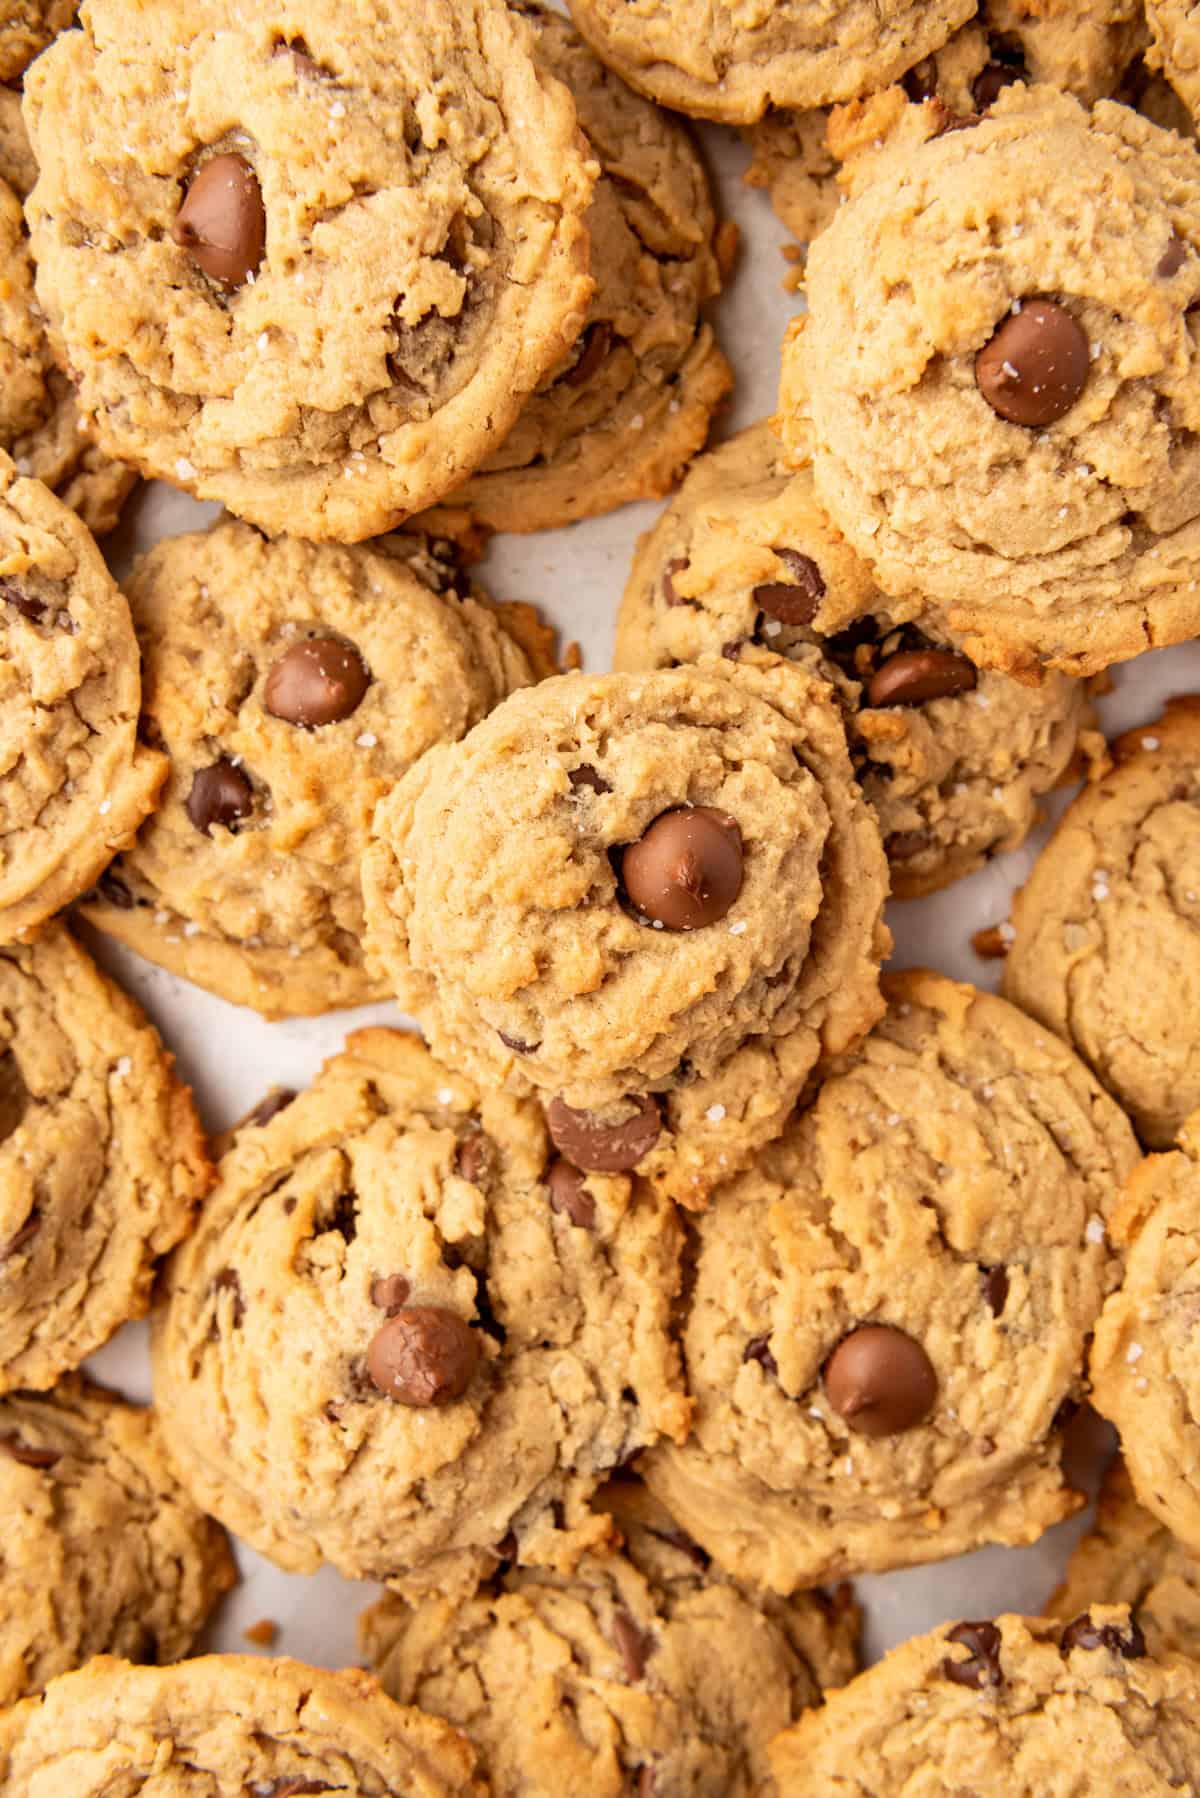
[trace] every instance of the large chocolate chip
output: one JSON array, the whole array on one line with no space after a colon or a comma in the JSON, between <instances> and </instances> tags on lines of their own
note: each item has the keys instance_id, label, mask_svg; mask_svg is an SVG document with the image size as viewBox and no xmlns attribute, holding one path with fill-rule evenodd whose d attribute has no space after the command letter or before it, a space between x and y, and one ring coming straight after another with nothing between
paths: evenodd
<instances>
[{"instance_id":1,"label":"large chocolate chip","mask_svg":"<svg viewBox=\"0 0 1200 1798\"><path fill-rule=\"evenodd\" d=\"M0 598L30 623L40 623L44 621L47 609L43 603L37 600L11 581L0 581Z\"/></svg>"},{"instance_id":2,"label":"large chocolate chip","mask_svg":"<svg viewBox=\"0 0 1200 1798\"><path fill-rule=\"evenodd\" d=\"M725 917L738 898L743 880L744 860L741 832L734 818L713 808L700 806L673 809L657 817L638 842L625 847L621 856L621 878L628 900L642 915L672 930L689 931L707 926Z\"/></svg>"},{"instance_id":3,"label":"large chocolate chip","mask_svg":"<svg viewBox=\"0 0 1200 1798\"><path fill-rule=\"evenodd\" d=\"M583 335L581 352L576 362L561 378L570 386L577 387L585 384L599 368L607 356L613 340L613 328L609 322L601 320L589 325Z\"/></svg>"},{"instance_id":4,"label":"large chocolate chip","mask_svg":"<svg viewBox=\"0 0 1200 1798\"><path fill-rule=\"evenodd\" d=\"M1114 1623L1097 1625L1087 1611L1067 1624L1061 1638L1061 1647L1065 1654L1077 1649L1090 1650L1105 1649L1127 1660L1143 1659L1147 1652L1144 1635L1136 1620L1131 1617L1123 1628Z\"/></svg>"},{"instance_id":5,"label":"large chocolate chip","mask_svg":"<svg viewBox=\"0 0 1200 1798\"><path fill-rule=\"evenodd\" d=\"M797 626L811 624L827 587L816 562L806 554L786 548L776 548L774 553L788 568L794 578L791 582L778 581L761 584L754 589L752 596L758 610L784 625Z\"/></svg>"},{"instance_id":6,"label":"large chocolate chip","mask_svg":"<svg viewBox=\"0 0 1200 1798\"><path fill-rule=\"evenodd\" d=\"M778 1372L777 1362L769 1346L769 1336L761 1335L750 1339L743 1352L743 1363L757 1362L770 1376L777 1376Z\"/></svg>"},{"instance_id":7,"label":"large chocolate chip","mask_svg":"<svg viewBox=\"0 0 1200 1798\"><path fill-rule=\"evenodd\" d=\"M237 288L259 267L265 247L266 217L259 180L250 164L239 154L221 154L209 160L200 168L190 184L172 230L173 241L188 252L204 273L227 288Z\"/></svg>"},{"instance_id":8,"label":"large chocolate chip","mask_svg":"<svg viewBox=\"0 0 1200 1798\"><path fill-rule=\"evenodd\" d=\"M454 1312L434 1306L414 1306L399 1310L376 1333L367 1350L367 1371L377 1390L395 1401L413 1407L441 1406L459 1399L468 1388L478 1361L478 1343L469 1325Z\"/></svg>"},{"instance_id":9,"label":"large chocolate chip","mask_svg":"<svg viewBox=\"0 0 1200 1798\"><path fill-rule=\"evenodd\" d=\"M264 689L264 708L273 716L308 730L348 719L360 705L371 679L360 653L351 645L334 638L315 637L297 642L271 666Z\"/></svg>"},{"instance_id":10,"label":"large chocolate chip","mask_svg":"<svg viewBox=\"0 0 1200 1798\"><path fill-rule=\"evenodd\" d=\"M386 1312L389 1317L396 1315L406 1304L411 1292L411 1283L404 1275L392 1274L375 1278L370 1286L370 1299L373 1306Z\"/></svg>"},{"instance_id":11,"label":"large chocolate chip","mask_svg":"<svg viewBox=\"0 0 1200 1798\"><path fill-rule=\"evenodd\" d=\"M937 1396L937 1378L924 1348L905 1332L889 1326L866 1325L846 1336L831 1354L824 1368L825 1391L833 1408L855 1432L876 1438L901 1433L920 1425L932 1408Z\"/></svg>"},{"instance_id":12,"label":"large chocolate chip","mask_svg":"<svg viewBox=\"0 0 1200 1798\"><path fill-rule=\"evenodd\" d=\"M647 1641L633 1619L626 1611L618 1610L613 1614L612 1631L614 1640L623 1658L628 1680L632 1683L638 1683L643 1677L647 1655Z\"/></svg>"},{"instance_id":13,"label":"large chocolate chip","mask_svg":"<svg viewBox=\"0 0 1200 1798\"><path fill-rule=\"evenodd\" d=\"M494 1161L494 1146L489 1138L480 1130L476 1130L459 1144L456 1154L456 1168L461 1177L473 1184L479 1185L490 1171Z\"/></svg>"},{"instance_id":14,"label":"large chocolate chip","mask_svg":"<svg viewBox=\"0 0 1200 1798\"><path fill-rule=\"evenodd\" d=\"M38 1470L49 1470L62 1458L59 1452L49 1449L35 1447L26 1443L18 1436L14 1434L0 1437L0 1451L21 1465Z\"/></svg>"},{"instance_id":15,"label":"large chocolate chip","mask_svg":"<svg viewBox=\"0 0 1200 1798\"><path fill-rule=\"evenodd\" d=\"M929 649L901 651L885 659L872 676L867 688L866 699L869 707L921 705L933 700L972 691L978 684L977 668L964 656L947 650Z\"/></svg>"},{"instance_id":16,"label":"large chocolate chip","mask_svg":"<svg viewBox=\"0 0 1200 1798\"><path fill-rule=\"evenodd\" d=\"M984 1291L986 1300L993 1314L998 1317L1003 1313L1009 1292L1009 1277L1006 1267L999 1265L984 1270Z\"/></svg>"},{"instance_id":17,"label":"large chocolate chip","mask_svg":"<svg viewBox=\"0 0 1200 1798\"><path fill-rule=\"evenodd\" d=\"M1045 426L1064 416L1077 401L1086 383L1090 365L1089 342L1080 324L1066 308L1050 299L1025 299L1020 310L1009 315L977 355L975 365L976 383L983 397L997 414L1013 423L1032 428Z\"/></svg>"},{"instance_id":18,"label":"large chocolate chip","mask_svg":"<svg viewBox=\"0 0 1200 1798\"><path fill-rule=\"evenodd\" d=\"M964 1622L949 1631L945 1639L950 1644L965 1646L970 1652L966 1658L947 1657L942 1664L942 1674L948 1681L977 1690L990 1686L1000 1686L1003 1678L999 1659L1002 1640L999 1630L991 1622Z\"/></svg>"},{"instance_id":19,"label":"large chocolate chip","mask_svg":"<svg viewBox=\"0 0 1200 1798\"><path fill-rule=\"evenodd\" d=\"M550 1207L555 1213L567 1216L572 1224L579 1228L592 1229L595 1222L595 1201L585 1187L582 1172L560 1157L553 1162L546 1177Z\"/></svg>"},{"instance_id":20,"label":"large chocolate chip","mask_svg":"<svg viewBox=\"0 0 1200 1798\"><path fill-rule=\"evenodd\" d=\"M246 775L228 758L223 757L209 766L196 771L184 806L189 819L199 832L209 834L213 823L229 828L251 813L253 805L253 789Z\"/></svg>"},{"instance_id":21,"label":"large chocolate chip","mask_svg":"<svg viewBox=\"0 0 1200 1798\"><path fill-rule=\"evenodd\" d=\"M597 1172L622 1172L634 1168L653 1147L661 1132L662 1121L659 1103L653 1095L643 1095L626 1101L636 1107L634 1114L620 1123L608 1124L591 1112L571 1108L560 1098L556 1098L547 1106L546 1117L550 1136L560 1154L577 1168Z\"/></svg>"},{"instance_id":22,"label":"large chocolate chip","mask_svg":"<svg viewBox=\"0 0 1200 1798\"><path fill-rule=\"evenodd\" d=\"M1170 279L1184 266L1188 256L1188 245L1173 230L1155 270L1157 278Z\"/></svg>"}]
</instances>

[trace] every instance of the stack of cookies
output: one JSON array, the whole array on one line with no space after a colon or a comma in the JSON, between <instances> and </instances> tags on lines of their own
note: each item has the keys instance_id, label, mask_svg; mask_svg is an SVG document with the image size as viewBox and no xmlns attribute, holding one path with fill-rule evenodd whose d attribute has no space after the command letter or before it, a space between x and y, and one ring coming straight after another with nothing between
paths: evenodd
<instances>
[{"instance_id":1,"label":"stack of cookies","mask_svg":"<svg viewBox=\"0 0 1200 1798\"><path fill-rule=\"evenodd\" d=\"M0 665L8 669L0 823L0 1798L287 1798L321 1792L424 1798L750 1798L1200 1792L1200 1055L1200 699L1105 742L1095 713L1117 663L1200 635L1200 14L1168 0L572 1L572 20L534 0L54 0L0 4ZM83 947L89 932L272 1021L394 998L417 1027L359 1026L301 1093L279 1085L213 1142L160 1034ZM1121 1434L1095 1522L1037 1616L954 1619L861 1672L855 1578L1033 1541L1081 1509L1065 1439L1089 1399ZM711 313L736 247L682 113L744 129L808 290L783 346L778 411L704 450L732 380ZM631 556L611 672L584 672L535 606L489 595L476 567L491 534L559 528L671 493ZM374 1673L196 1650L237 1569L227 1531L283 1571L365 1581L359 1639ZM1052 790L1087 777L990 944L1004 960L1003 997L930 970L891 971L886 903L942 891L1025 842ZM143 476L226 508L209 527L156 541L116 580L99 548ZM103 1389L84 1365L124 1324L149 1314L152 1409Z\"/></svg>"}]
</instances>

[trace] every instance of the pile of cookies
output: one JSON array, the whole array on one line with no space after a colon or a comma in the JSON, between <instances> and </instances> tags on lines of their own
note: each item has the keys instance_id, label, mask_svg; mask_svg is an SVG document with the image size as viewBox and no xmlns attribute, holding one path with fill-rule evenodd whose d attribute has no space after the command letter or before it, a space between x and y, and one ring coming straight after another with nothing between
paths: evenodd
<instances>
[{"instance_id":1,"label":"pile of cookies","mask_svg":"<svg viewBox=\"0 0 1200 1798\"><path fill-rule=\"evenodd\" d=\"M1200 636L1200 9L1166 0L780 0L752 9L684 0L572 0L572 20L532 0L0 1L0 657L11 704L0 727L0 1798L292 1798L301 1793L552 1798L825 1798L831 1794L1200 1793L1200 921L1200 699L1105 743L1092 708L1115 663ZM396 998L421 1029L357 1028L303 1093L278 1087L213 1143L161 1037L88 954L89 930L267 1019ZM1085 1505L1063 1460L1066 1434L1087 1399L1121 1434L1096 1521L1041 1616L959 1620L909 1642L862 1674L851 1577L1034 1540ZM795 245L808 303L784 342L778 414L704 450L732 377L709 315L736 250L681 112L741 127ZM531 605L492 598L474 570L489 534L560 526L672 493L632 560L611 673L583 673ZM237 1575L227 1530L284 1570L382 1583L360 1626L368 1672L192 1651ZM1004 957L1003 998L931 971L887 972L886 900L935 893L1024 841L1053 789L1085 780L988 949ZM218 523L156 543L118 586L99 549L141 475L225 505ZM125 1322L149 1314L155 1406L140 1410L80 1371Z\"/></svg>"}]
</instances>

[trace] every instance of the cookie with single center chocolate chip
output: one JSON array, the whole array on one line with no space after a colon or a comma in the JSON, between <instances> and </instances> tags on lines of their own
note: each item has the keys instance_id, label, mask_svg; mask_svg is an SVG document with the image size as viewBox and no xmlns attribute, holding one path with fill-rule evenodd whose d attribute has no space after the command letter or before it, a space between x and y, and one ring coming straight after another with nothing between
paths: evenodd
<instances>
[{"instance_id":1,"label":"cookie with single center chocolate chip","mask_svg":"<svg viewBox=\"0 0 1200 1798\"><path fill-rule=\"evenodd\" d=\"M1057 674L1033 690L993 671L975 669L953 635L921 621L898 625L866 566L832 524L815 495L811 468L789 469L770 426L762 422L696 461L679 493L639 545L618 620L615 666L630 670L668 667L719 651L738 662L752 662L773 651L830 680L843 711L855 772L880 822L895 896L907 898L937 889L972 871L990 854L1017 847L1036 820L1039 799L1064 777L1078 751L1102 752L1083 684Z\"/></svg>"},{"instance_id":2,"label":"cookie with single center chocolate chip","mask_svg":"<svg viewBox=\"0 0 1200 1798\"><path fill-rule=\"evenodd\" d=\"M898 1648L777 1739L771 1752L780 1798L845 1798L865 1792L884 1798L921 1791L922 1798L954 1798L968 1790L978 1798L1072 1798L1081 1793L1168 1793L1193 1787L1200 1758L1200 1669L1179 1655L1149 1653L1136 1621L1125 1606L1096 1606L1068 1622L1010 1616L945 1625Z\"/></svg>"},{"instance_id":3,"label":"cookie with single center chocolate chip","mask_svg":"<svg viewBox=\"0 0 1200 1798\"><path fill-rule=\"evenodd\" d=\"M155 1416L77 1378L68 1378L48 1395L14 1394L0 1400L0 1505L9 1524L0 1572L0 1704L9 1705L101 1652L140 1662L168 1662L186 1655L218 1598L236 1582L236 1570L222 1530L188 1501L168 1467Z\"/></svg>"},{"instance_id":4,"label":"cookie with single center chocolate chip","mask_svg":"<svg viewBox=\"0 0 1200 1798\"><path fill-rule=\"evenodd\" d=\"M835 1068L812 1105L742 1177L720 1191L697 1224L698 1252L685 1323L685 1358L696 1417L688 1443L656 1448L641 1463L648 1484L688 1532L730 1572L784 1593L854 1572L921 1564L992 1542L1027 1543L1083 1504L1061 1473L1061 1420L1083 1389L1087 1339L1121 1271L1105 1232L1138 1151L1126 1120L1068 1048L1003 1001L928 972L888 977L889 1012L858 1051Z\"/></svg>"},{"instance_id":5,"label":"cookie with single center chocolate chip","mask_svg":"<svg viewBox=\"0 0 1200 1798\"><path fill-rule=\"evenodd\" d=\"M751 668L716 658L690 668L639 675L566 676L513 696L458 745L430 753L378 807L363 871L371 949L446 1060L543 1102L556 1149L577 1168L639 1172L685 1204L695 1204L779 1131L817 1063L851 1045L879 1015L878 964L889 943L880 915L887 874L876 826L853 781L839 715L827 683L774 656Z\"/></svg>"},{"instance_id":6,"label":"cookie with single center chocolate chip","mask_svg":"<svg viewBox=\"0 0 1200 1798\"><path fill-rule=\"evenodd\" d=\"M855 1671L856 1610L846 1592L779 1600L722 1577L639 1484L624 1480L605 1487L596 1502L613 1508L625 1551L588 1555L571 1577L504 1566L465 1604L438 1595L414 1606L389 1596L362 1616L359 1635L387 1691L457 1725L476 1743L494 1798L559 1798L563 1792L587 1792L590 1798L686 1793L693 1798L777 1798L766 1757L769 1740L831 1686L843 1684Z\"/></svg>"},{"instance_id":7,"label":"cookie with single center chocolate chip","mask_svg":"<svg viewBox=\"0 0 1200 1798\"><path fill-rule=\"evenodd\" d=\"M268 541L249 527L228 520L208 532L166 539L140 560L126 585L143 656L143 734L170 757L170 772L157 810L84 908L88 920L163 966L269 1016L316 1012L385 995L363 964L359 864L375 804L429 746L459 737L507 693L533 678L531 663L494 610L436 544L403 535L348 549L285 538Z\"/></svg>"},{"instance_id":8,"label":"cookie with single center chocolate chip","mask_svg":"<svg viewBox=\"0 0 1200 1798\"><path fill-rule=\"evenodd\" d=\"M193 0L184 30L175 7L148 8L131 33L125 0L91 0L79 31L63 35L26 78L25 114L40 170L28 207L42 307L78 374L83 405L111 453L271 530L352 542L378 533L446 494L497 446L529 396L580 335L591 291L585 214L595 174L567 90L534 61L532 30L498 0L437 0L415 12L378 0L309 0L304 7Z\"/></svg>"},{"instance_id":9,"label":"cookie with single center chocolate chip","mask_svg":"<svg viewBox=\"0 0 1200 1798\"><path fill-rule=\"evenodd\" d=\"M481 1091L435 1062L416 1037L379 1029L355 1033L307 1092L236 1133L196 1233L170 1264L153 1336L154 1390L177 1474L197 1501L284 1568L309 1572L327 1559L351 1577L379 1577L400 1590L467 1590L494 1566L501 1544L523 1563L566 1568L612 1532L587 1502L607 1473L666 1432L681 1437L689 1419L668 1322L680 1277L681 1233L669 1204L626 1180L587 1175L575 1210L553 1202L546 1133L536 1105Z\"/></svg>"}]
</instances>

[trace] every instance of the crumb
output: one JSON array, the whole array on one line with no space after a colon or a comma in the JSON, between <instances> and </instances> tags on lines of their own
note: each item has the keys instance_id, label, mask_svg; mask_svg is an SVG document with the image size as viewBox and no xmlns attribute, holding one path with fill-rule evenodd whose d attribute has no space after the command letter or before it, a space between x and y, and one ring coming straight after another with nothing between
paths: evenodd
<instances>
[{"instance_id":1,"label":"crumb","mask_svg":"<svg viewBox=\"0 0 1200 1798\"><path fill-rule=\"evenodd\" d=\"M278 1624L270 1619L262 1619L243 1630L243 1639L254 1646L269 1649L275 1645L279 1632Z\"/></svg>"},{"instance_id":2,"label":"crumb","mask_svg":"<svg viewBox=\"0 0 1200 1798\"><path fill-rule=\"evenodd\" d=\"M720 274L723 280L728 279L732 273L739 257L741 242L741 234L737 223L731 219L724 219L718 227L714 239L714 252Z\"/></svg>"},{"instance_id":3,"label":"crumb","mask_svg":"<svg viewBox=\"0 0 1200 1798\"><path fill-rule=\"evenodd\" d=\"M977 931L971 938L971 945L976 955L985 960L1004 958L1008 953L1015 936L1015 930L1011 923L1006 921Z\"/></svg>"}]
</instances>

